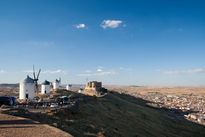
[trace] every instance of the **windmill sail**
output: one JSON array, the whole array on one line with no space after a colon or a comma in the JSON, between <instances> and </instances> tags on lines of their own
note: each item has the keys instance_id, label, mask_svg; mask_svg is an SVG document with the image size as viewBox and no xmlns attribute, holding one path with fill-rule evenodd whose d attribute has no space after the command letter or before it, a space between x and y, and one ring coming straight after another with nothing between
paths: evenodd
<instances>
[{"instance_id":1,"label":"windmill sail","mask_svg":"<svg viewBox=\"0 0 205 137\"><path fill-rule=\"evenodd\" d=\"M34 79L36 79L35 76L35 69L33 64L33 73Z\"/></svg>"},{"instance_id":2,"label":"windmill sail","mask_svg":"<svg viewBox=\"0 0 205 137\"><path fill-rule=\"evenodd\" d=\"M37 94L38 92L38 83L39 77L41 70L40 68L37 75L36 76L34 65L33 67L33 73L35 85L35 90Z\"/></svg>"},{"instance_id":3,"label":"windmill sail","mask_svg":"<svg viewBox=\"0 0 205 137\"><path fill-rule=\"evenodd\" d=\"M37 78L38 80L41 70L41 68L38 73Z\"/></svg>"}]
</instances>

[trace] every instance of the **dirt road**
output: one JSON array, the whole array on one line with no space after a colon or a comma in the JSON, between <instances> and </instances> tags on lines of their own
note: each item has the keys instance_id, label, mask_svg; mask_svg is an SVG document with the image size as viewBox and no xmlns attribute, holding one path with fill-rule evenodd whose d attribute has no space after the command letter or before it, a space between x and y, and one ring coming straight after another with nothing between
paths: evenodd
<instances>
[{"instance_id":1,"label":"dirt road","mask_svg":"<svg viewBox=\"0 0 205 137\"><path fill-rule=\"evenodd\" d=\"M2 114L0 112L0 137L71 137L73 136L63 131L45 124L41 124L37 122L35 122L31 120L19 117L11 116L12 115Z\"/></svg>"}]
</instances>

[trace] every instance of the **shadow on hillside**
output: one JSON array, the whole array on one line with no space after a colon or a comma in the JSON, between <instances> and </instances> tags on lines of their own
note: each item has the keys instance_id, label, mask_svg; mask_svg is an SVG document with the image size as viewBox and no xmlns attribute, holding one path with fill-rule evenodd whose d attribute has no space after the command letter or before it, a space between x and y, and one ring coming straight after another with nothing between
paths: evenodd
<instances>
[{"instance_id":1,"label":"shadow on hillside","mask_svg":"<svg viewBox=\"0 0 205 137\"><path fill-rule=\"evenodd\" d=\"M160 108L154 107L148 104L156 103L149 101L126 94L121 94L117 92L113 91L109 91L107 95L101 98L70 92L70 93L74 94L71 99L76 103L72 107L68 107L44 113L38 113L34 114L24 109L13 109L16 111L5 111L4 113L10 114L23 117L29 118L35 121L38 121L42 124L48 124L52 126L56 127L69 133L77 137L86 136L85 133L93 133L97 134L100 132L107 137L113 137L117 136L119 137L130 136L125 133L127 132L133 132L134 135L139 137L140 135L149 136L155 136L159 137L163 136L172 137L170 136L181 137L193 136L198 137L205 137L205 126L189 121L183 117L184 113L177 109L170 109ZM151 120L148 116L147 113L151 113L157 111L158 111L157 118L162 117L166 117L160 120L166 120L164 121ZM134 122L133 118L137 117L126 118L127 114L126 115L128 109L127 106L131 106L133 111L128 112L132 116L137 116L132 113L140 113L138 120ZM1 125L11 122L10 124L18 122L24 122L22 121L17 121L15 122L7 121L6 122L0 121L0 125ZM149 112L143 113L138 110L135 111L136 108L139 109L141 108L146 110ZM148 129L146 130L142 125L144 122ZM62 91L62 95L68 94L68 90L64 93ZM162 125L164 129L158 128L159 125ZM135 107L134 103L140 106L140 107ZM151 132L157 132L158 136L153 133ZM190 111L185 113L194 113ZM99 114L101 116L94 117ZM158 123L150 123L154 121ZM126 132L122 132L125 128ZM129 105L125 104L129 103ZM123 116L125 117L123 120ZM130 122L130 126L128 126ZM118 123L117 125L116 120ZM114 108L114 110L111 109Z\"/></svg>"},{"instance_id":2,"label":"shadow on hillside","mask_svg":"<svg viewBox=\"0 0 205 137\"><path fill-rule=\"evenodd\" d=\"M5 125L18 124L39 124L37 123L36 123L31 120L0 120L0 125Z\"/></svg>"},{"instance_id":3,"label":"shadow on hillside","mask_svg":"<svg viewBox=\"0 0 205 137\"><path fill-rule=\"evenodd\" d=\"M153 105L148 105L151 104L156 104L156 103L151 101L145 100L141 98L135 97L131 95L123 93L121 93L114 91L110 91L110 94L112 94L120 98L130 102L136 104L146 107L153 109L157 111L159 111L163 113L165 117L172 119L174 119L189 122L187 123L191 123L199 126L205 127L205 126L194 122L192 122L188 120L183 116L186 115L193 113L197 113L200 111L190 111L192 110L184 112L182 110L178 109L173 109L175 108L170 109L163 107L162 108L151 106Z\"/></svg>"}]
</instances>

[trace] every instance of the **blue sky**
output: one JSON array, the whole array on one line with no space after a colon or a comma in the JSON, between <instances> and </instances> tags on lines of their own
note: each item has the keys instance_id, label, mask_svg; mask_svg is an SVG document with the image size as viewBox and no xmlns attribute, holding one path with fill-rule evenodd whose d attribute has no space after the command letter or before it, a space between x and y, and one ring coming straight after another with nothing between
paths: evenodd
<instances>
[{"instance_id":1,"label":"blue sky","mask_svg":"<svg viewBox=\"0 0 205 137\"><path fill-rule=\"evenodd\" d=\"M25 78L27 74L31 75L32 66L35 65L36 69L41 68L43 73L40 76L40 81L47 80L54 81L55 78L61 77L64 83L75 83L84 84L86 79L102 81L104 84L117 85L183 86L205 86L205 2L202 0L85 0L0 0L0 83L15 83L20 81Z\"/></svg>"}]
</instances>

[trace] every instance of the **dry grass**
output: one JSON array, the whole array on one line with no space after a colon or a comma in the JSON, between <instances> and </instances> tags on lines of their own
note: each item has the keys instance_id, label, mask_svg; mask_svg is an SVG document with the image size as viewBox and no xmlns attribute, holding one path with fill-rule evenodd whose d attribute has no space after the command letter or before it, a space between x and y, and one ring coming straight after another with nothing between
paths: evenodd
<instances>
[{"instance_id":1,"label":"dry grass","mask_svg":"<svg viewBox=\"0 0 205 137\"><path fill-rule=\"evenodd\" d=\"M91 100L80 102L79 107L76 111L72 112L67 108L60 111L55 112L48 112L44 114L33 114L22 111L15 114L34 119L42 123L47 123L51 125L61 129L77 137L95 136L104 137L102 136L109 137L166 137L205 137L205 127L193 123L185 120L177 120L175 115L156 108L154 109L147 106L147 101L127 95L123 94L119 94L115 92L111 92L106 96L102 98L92 98Z\"/></svg>"}]
</instances>

